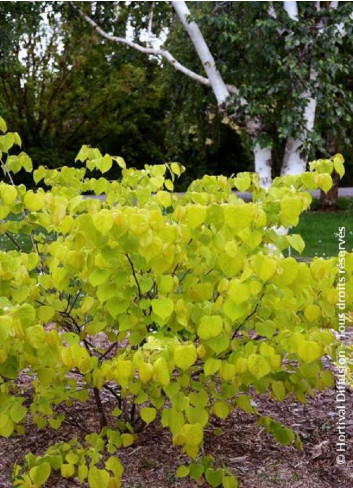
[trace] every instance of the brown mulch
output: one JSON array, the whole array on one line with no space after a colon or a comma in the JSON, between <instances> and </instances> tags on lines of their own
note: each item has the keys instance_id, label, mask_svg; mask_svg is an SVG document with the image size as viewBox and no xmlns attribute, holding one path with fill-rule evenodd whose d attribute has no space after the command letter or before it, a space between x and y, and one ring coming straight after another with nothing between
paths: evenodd
<instances>
[{"instance_id":1,"label":"brown mulch","mask_svg":"<svg viewBox=\"0 0 353 489\"><path fill-rule=\"evenodd\" d=\"M218 466L226 465L237 475L241 487L338 487L349 488L353 486L353 420L350 416L353 405L353 394L351 390L346 391L347 424L346 429L347 439L346 464L336 465L335 445L337 437L335 426L337 415L335 411L335 391L329 390L324 392L320 392L306 404L287 401L281 404L270 400L264 394L255 398L259 412L272 416L300 433L304 447L301 451L289 446L282 446L278 444L257 425L255 416L235 411L222 426L222 434L214 434L219 432L219 422L207 428L205 434L204 454L212 454L215 458ZM146 428L132 447L120 451L119 455L125 468L122 484L127 487L199 487L196 482L190 479L175 479L175 473L177 466L188 461L181 453L179 448L172 445L169 432L157 423ZM25 453L29 451L40 454L52 443L68 440L74 436L81 438L85 436L73 422L78 420L86 429L93 430L97 428L95 407L93 402L82 405L78 404L70 408L71 419L67 419L58 431L47 428L39 431L34 427L28 427L26 436L20 436L0 440L0 487L10 487L11 469L14 463L21 461ZM67 481L56 474L50 477L47 487L79 487L78 480Z\"/></svg>"},{"instance_id":2,"label":"brown mulch","mask_svg":"<svg viewBox=\"0 0 353 489\"><path fill-rule=\"evenodd\" d=\"M254 396L260 414L271 416L299 433L303 444L303 450L298 450L291 446L281 446L256 423L256 416L234 411L224 423L214 419L205 432L202 454L212 454L215 458L215 466L227 466L238 478L240 487L256 488L265 487L353 488L353 392L349 386L346 391L346 464L336 465L336 443L338 435L336 425L338 418L335 403L335 390L316 392L314 397L304 404L288 399L282 403L272 401L265 395ZM187 458L180 453L180 448L172 445L169 429L163 429L158 421L145 429L131 447L120 450L118 454L124 466L123 487L208 487L189 478L178 479L174 476L179 465L187 463ZM85 404L77 403L66 409L66 419L59 430L48 428L39 431L34 425L27 424L26 436L13 436L9 439L0 438L0 487L11 487L11 469L15 463L22 463L25 453L43 454L47 447L60 441L67 441L74 437L83 440L86 433L99 430L96 408L93 399ZM47 482L47 487L80 487L77 479L65 480L57 473L53 473ZM110 406L114 401L107 391L103 401ZM19 380L28 386L30 378L23 374Z\"/></svg>"}]
</instances>

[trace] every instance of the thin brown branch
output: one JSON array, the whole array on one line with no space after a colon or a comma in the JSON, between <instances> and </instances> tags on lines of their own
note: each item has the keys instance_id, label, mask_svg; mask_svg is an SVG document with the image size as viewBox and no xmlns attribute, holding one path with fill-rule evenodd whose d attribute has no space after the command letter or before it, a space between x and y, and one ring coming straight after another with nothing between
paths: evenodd
<instances>
[{"instance_id":1,"label":"thin brown branch","mask_svg":"<svg viewBox=\"0 0 353 489\"><path fill-rule=\"evenodd\" d=\"M115 343L111 344L107 350L99 356L99 361L106 357L118 344L118 342L113 342Z\"/></svg>"},{"instance_id":2,"label":"thin brown branch","mask_svg":"<svg viewBox=\"0 0 353 489\"><path fill-rule=\"evenodd\" d=\"M13 237L9 232L5 232L5 234L13 243L19 251L24 252L23 248L20 245Z\"/></svg>"},{"instance_id":3,"label":"thin brown branch","mask_svg":"<svg viewBox=\"0 0 353 489\"><path fill-rule=\"evenodd\" d=\"M259 306L264 295L264 292L263 292L258 301L253 311L250 313L248 315L245 319L237 328L233 333L232 338L233 340L239 331L250 318L256 313Z\"/></svg>"},{"instance_id":4,"label":"thin brown branch","mask_svg":"<svg viewBox=\"0 0 353 489\"><path fill-rule=\"evenodd\" d=\"M139 298L141 299L143 298L141 290L137 277L135 269L132 261L129 255L128 254L124 255L126 256L129 262L132 272L134 279L138 289Z\"/></svg>"},{"instance_id":5,"label":"thin brown branch","mask_svg":"<svg viewBox=\"0 0 353 489\"><path fill-rule=\"evenodd\" d=\"M105 413L104 408L104 407L101 400L99 389L96 387L94 387L93 390L96 404L99 415L100 423L100 428L101 430L108 425L107 420Z\"/></svg>"}]
</instances>

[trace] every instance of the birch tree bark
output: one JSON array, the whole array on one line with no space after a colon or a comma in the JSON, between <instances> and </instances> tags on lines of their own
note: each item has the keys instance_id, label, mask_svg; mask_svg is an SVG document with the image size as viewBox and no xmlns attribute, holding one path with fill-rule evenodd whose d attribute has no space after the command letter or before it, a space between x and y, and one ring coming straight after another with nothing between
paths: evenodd
<instances>
[{"instance_id":1,"label":"birch tree bark","mask_svg":"<svg viewBox=\"0 0 353 489\"><path fill-rule=\"evenodd\" d=\"M303 128L301 134L296 138L289 136L286 142L281 171L281 175L292 174L299 174L306 171L306 162L302 156L303 146L309 135L314 129L317 104L316 98L307 90L300 95L301 100L305 100L306 104L303 115ZM284 8L290 18L295 22L299 22L298 11L298 6L296 1L283 1ZM346 36L346 31L343 22L335 26L336 35L342 37ZM310 84L318 82L317 73L311 67L310 74ZM332 11L338 8L340 2L332 1L329 3L329 7ZM323 32L324 26L317 25L318 33ZM320 9L319 1L315 8Z\"/></svg>"},{"instance_id":2,"label":"birch tree bark","mask_svg":"<svg viewBox=\"0 0 353 489\"><path fill-rule=\"evenodd\" d=\"M314 128L317 103L316 99L312 97L309 91L305 91L300 95L300 99L305 101L306 105L304 110L303 119L303 126L302 133L296 138L289 136L286 142L282 164L281 175L293 175L302 173L306 171L306 162L301 155L304 144L309 134ZM284 1L283 6L290 19L296 22L299 22L298 9L297 1ZM316 74L312 69L310 72L310 81L313 82L316 78Z\"/></svg>"},{"instance_id":3,"label":"birch tree bark","mask_svg":"<svg viewBox=\"0 0 353 489\"><path fill-rule=\"evenodd\" d=\"M171 1L172 5L191 40L208 77L211 86L220 108L225 107L230 94L219 72L216 67L215 61L196 22L191 19L191 14L185 1ZM245 122L247 130L253 141L253 148L255 172L260 176L260 185L267 189L271 185L272 179L271 170L272 172L272 155L271 148L267 147L262 147L257 141L258 136L263 130L260 120L248 120ZM247 101L241 99L241 104L246 105ZM234 93L236 93L237 89L235 88Z\"/></svg>"},{"instance_id":4,"label":"birch tree bark","mask_svg":"<svg viewBox=\"0 0 353 489\"><path fill-rule=\"evenodd\" d=\"M281 171L281 175L285 175L289 174L293 175L302 173L306 171L306 161L302 158L301 153L303 146L308 135L314 128L317 103L316 99L310 96L308 92L304 92L300 97L306 101L306 106L304 110L304 114L303 118L304 126L302 133L298 138L288 137L285 147L283 161Z\"/></svg>"},{"instance_id":5,"label":"birch tree bark","mask_svg":"<svg viewBox=\"0 0 353 489\"><path fill-rule=\"evenodd\" d=\"M270 148L263 148L257 143L256 143L253 150L254 158L255 171L260 177L260 185L266 189L268 189L272 182L272 153Z\"/></svg>"},{"instance_id":6,"label":"birch tree bark","mask_svg":"<svg viewBox=\"0 0 353 489\"><path fill-rule=\"evenodd\" d=\"M190 20L191 14L187 6L185 1L172 1L171 3L179 19L189 36L192 42L209 80L210 84L219 106L225 103L230 94L216 66L214 58L212 55L198 26L194 20Z\"/></svg>"}]
</instances>

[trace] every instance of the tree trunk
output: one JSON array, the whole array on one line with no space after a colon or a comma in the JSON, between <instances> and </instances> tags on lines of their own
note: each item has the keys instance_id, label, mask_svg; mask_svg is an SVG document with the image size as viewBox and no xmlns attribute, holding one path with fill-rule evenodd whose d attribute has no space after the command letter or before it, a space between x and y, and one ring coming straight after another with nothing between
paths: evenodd
<instances>
[{"instance_id":1,"label":"tree trunk","mask_svg":"<svg viewBox=\"0 0 353 489\"><path fill-rule=\"evenodd\" d=\"M302 159L301 154L303 144L309 133L313 130L314 126L317 101L306 93L302 93L301 98L307 99L307 104L304 111L304 115L305 127L300 137L296 139L289 137L286 142L284 158L282 164L281 175L293 175L302 173L306 171L306 162ZM310 76L313 77L314 73Z\"/></svg>"},{"instance_id":2,"label":"tree trunk","mask_svg":"<svg viewBox=\"0 0 353 489\"><path fill-rule=\"evenodd\" d=\"M319 209L325 211L334 211L338 210L337 199L338 201L338 194L340 178L338 174L334 171L332 175L333 185L331 189L326 193L321 190L320 192Z\"/></svg>"},{"instance_id":3,"label":"tree trunk","mask_svg":"<svg viewBox=\"0 0 353 489\"><path fill-rule=\"evenodd\" d=\"M270 148L263 148L257 143L256 143L253 150L254 156L255 172L259 175L260 179L260 185L268 190L272 182L272 177L271 173L272 167L272 156Z\"/></svg>"},{"instance_id":4,"label":"tree trunk","mask_svg":"<svg viewBox=\"0 0 353 489\"><path fill-rule=\"evenodd\" d=\"M281 171L281 175L294 175L299 174L305 172L306 168L306 162L302 159L300 154L300 150L302 146L302 142L300 139L296 139L289 137L286 143L284 156Z\"/></svg>"},{"instance_id":5,"label":"tree trunk","mask_svg":"<svg viewBox=\"0 0 353 489\"><path fill-rule=\"evenodd\" d=\"M339 188L340 178L336 171L334 171L331 176L332 176L333 184L332 188L326 193L321 190L320 192L319 209L325 211L336 211L338 208L337 202L338 198L338 192ZM329 151L330 155L334 155L338 153L338 135L330 139L329 146Z\"/></svg>"},{"instance_id":6,"label":"tree trunk","mask_svg":"<svg viewBox=\"0 0 353 489\"><path fill-rule=\"evenodd\" d=\"M202 34L196 22L191 19L191 14L185 1L171 1L172 5L182 24L189 36L206 73L219 106L225 103L226 100L230 95L221 75L217 69L214 59Z\"/></svg>"}]
</instances>

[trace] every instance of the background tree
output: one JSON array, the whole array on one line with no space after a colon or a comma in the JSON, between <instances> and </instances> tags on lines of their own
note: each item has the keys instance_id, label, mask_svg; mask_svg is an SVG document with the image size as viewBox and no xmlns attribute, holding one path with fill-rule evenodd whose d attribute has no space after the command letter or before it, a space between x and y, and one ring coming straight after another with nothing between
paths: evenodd
<instances>
[{"instance_id":1,"label":"background tree","mask_svg":"<svg viewBox=\"0 0 353 489\"><path fill-rule=\"evenodd\" d=\"M195 82L211 88L219 110L242 130L245 144L252 146L256 171L261 175L264 184L268 185L271 179L272 151L276 138L282 148L282 156L275 166L281 168L281 173L299 173L304 170L307 157L315 151L326 150L320 126L315 120L318 113L328 127L338 126L342 119L349 122L352 111L352 97L345 85L347 70L352 62L352 49L350 31L350 17L353 7L349 4L337 6L335 2L307 2L300 4L299 12L297 2L250 2L188 2L191 12L185 2L170 2L181 24L169 20L171 10L162 17L169 30L166 48L152 47L141 41L141 30L136 33L134 39L115 35L101 28L98 23L81 9L79 13L102 37L115 43L127 45L145 54L160 56L162 64L168 63ZM186 64L184 54L192 49L198 54ZM177 37L174 32L178 33L179 42L176 47L173 42ZM202 75L200 60L204 71Z\"/></svg>"},{"instance_id":2,"label":"background tree","mask_svg":"<svg viewBox=\"0 0 353 489\"><path fill-rule=\"evenodd\" d=\"M124 155L130 164L140 167L145 163L177 160L187 164L191 179L206 173L230 173L252 168L251 159L266 186L276 174L302 172L306 161L312 157L330 154L333 139L338 150L347 156L352 149L351 119L353 110L351 77L352 47L350 20L351 3L319 2L290 2L187 2L89 2L71 4L67 2L27 2L20 7L17 2L6 2L0 5L0 109L12 127L18 128L36 163L54 166L71 160L79 145L89 142L107 152Z\"/></svg>"},{"instance_id":3,"label":"background tree","mask_svg":"<svg viewBox=\"0 0 353 489\"><path fill-rule=\"evenodd\" d=\"M138 166L144 163L161 162L165 160L164 141L164 117L161 109L163 102L159 68L144 57L123 47L111 54L110 46L100 43L96 33L86 28L73 12L62 3L41 2L37 3L27 2L23 6L14 2L0 5L1 42L0 47L0 112L6 116L10 127L18 127L24 141L36 163L54 167L72 160L80 145L88 142L114 154L124 154L129 162ZM98 4L96 14L104 18L104 8L100 13Z\"/></svg>"},{"instance_id":4,"label":"background tree","mask_svg":"<svg viewBox=\"0 0 353 489\"><path fill-rule=\"evenodd\" d=\"M24 143L30 150L35 166L43 164L49 167L56 167L72 161L80 146L88 142L106 152L123 155L131 166L141 167L146 163L160 163L170 159L178 159L186 164L190 170L189 175L179 184L182 188L193 178L207 172L225 173L229 175L237 168L247 169L250 162L241 147L239 135L220 122L221 118L216 114L211 123L196 108L193 114L199 116L191 121L184 103L180 107L177 92L170 98L170 88L157 59L151 59L125 46L117 46L112 53L110 44L106 43L79 18L66 2L28 2L21 6L13 1L0 4L0 112L7 117L10 127L19 128ZM127 29L132 33L148 28L149 5L135 2L123 6L110 2L92 2L92 11L97 21L107 29L125 35ZM163 6L154 11L155 21L160 24L159 15L168 20ZM175 123L182 120L190 120L192 127ZM24 173L17 178L29 184L27 177Z\"/></svg>"}]
</instances>

